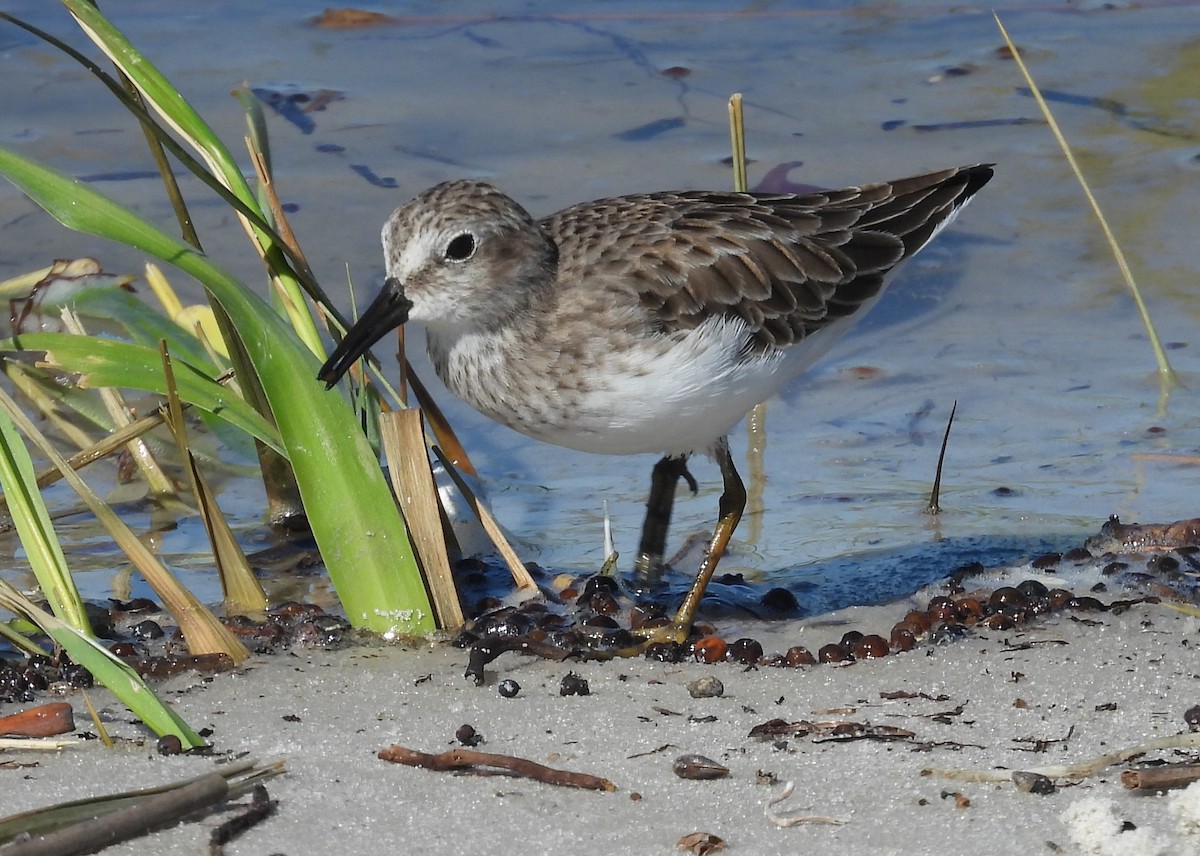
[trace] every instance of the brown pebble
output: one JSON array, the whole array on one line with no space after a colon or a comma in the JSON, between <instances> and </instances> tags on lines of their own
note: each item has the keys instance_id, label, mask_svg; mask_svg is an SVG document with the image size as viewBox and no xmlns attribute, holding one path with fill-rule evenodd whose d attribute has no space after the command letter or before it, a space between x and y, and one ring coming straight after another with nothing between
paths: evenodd
<instances>
[{"instance_id":1,"label":"brown pebble","mask_svg":"<svg viewBox=\"0 0 1200 856\"><path fill-rule=\"evenodd\" d=\"M166 756L180 755L183 750L181 738L174 734L167 734L159 738L156 744L156 750L158 754Z\"/></svg>"},{"instance_id":2,"label":"brown pebble","mask_svg":"<svg viewBox=\"0 0 1200 856\"><path fill-rule=\"evenodd\" d=\"M832 663L845 662L851 659L849 655L838 643L830 643L821 647L818 652L818 659L820 663Z\"/></svg>"},{"instance_id":3,"label":"brown pebble","mask_svg":"<svg viewBox=\"0 0 1200 856\"><path fill-rule=\"evenodd\" d=\"M753 639L743 637L729 645L727 655L730 660L747 665L756 665L763 656L763 650L761 644Z\"/></svg>"},{"instance_id":4,"label":"brown pebble","mask_svg":"<svg viewBox=\"0 0 1200 856\"><path fill-rule=\"evenodd\" d=\"M927 611L931 624L958 621L958 607L950 597L938 596L930 600Z\"/></svg>"},{"instance_id":5,"label":"brown pebble","mask_svg":"<svg viewBox=\"0 0 1200 856\"><path fill-rule=\"evenodd\" d=\"M474 747L483 742L483 737L469 724L463 724L456 730L455 737L458 742L463 745L469 747Z\"/></svg>"},{"instance_id":6,"label":"brown pebble","mask_svg":"<svg viewBox=\"0 0 1200 856\"><path fill-rule=\"evenodd\" d=\"M889 643L877 634L866 635L856 643L854 650L854 659L875 659L887 656L890 652Z\"/></svg>"},{"instance_id":7,"label":"brown pebble","mask_svg":"<svg viewBox=\"0 0 1200 856\"><path fill-rule=\"evenodd\" d=\"M807 665L813 665L817 663L816 659L808 649L802 646L791 646L785 654L785 660L788 666L795 667Z\"/></svg>"},{"instance_id":8,"label":"brown pebble","mask_svg":"<svg viewBox=\"0 0 1200 856\"><path fill-rule=\"evenodd\" d=\"M896 624L892 629L890 633L890 646L894 649L900 651L909 651L916 647L917 643L917 634L914 625L903 621Z\"/></svg>"},{"instance_id":9,"label":"brown pebble","mask_svg":"<svg viewBox=\"0 0 1200 856\"><path fill-rule=\"evenodd\" d=\"M641 629L649 622L654 622L653 627L663 626L669 620L663 607L657 604L636 605L630 612L630 628L635 631Z\"/></svg>"},{"instance_id":10,"label":"brown pebble","mask_svg":"<svg viewBox=\"0 0 1200 856\"><path fill-rule=\"evenodd\" d=\"M1047 595L1049 591L1047 587L1039 581L1034 579L1026 579L1016 586L1017 590L1028 598L1042 597Z\"/></svg>"},{"instance_id":11,"label":"brown pebble","mask_svg":"<svg viewBox=\"0 0 1200 856\"><path fill-rule=\"evenodd\" d=\"M619 605L613 594L607 591L597 591L592 594L588 600L588 605L592 611L598 614L606 616L612 616L618 611Z\"/></svg>"},{"instance_id":12,"label":"brown pebble","mask_svg":"<svg viewBox=\"0 0 1200 856\"><path fill-rule=\"evenodd\" d=\"M926 612L918 610L912 610L904 617L903 622L910 624L917 628L915 632L918 636L928 631L931 627L931 623Z\"/></svg>"},{"instance_id":13,"label":"brown pebble","mask_svg":"<svg viewBox=\"0 0 1200 856\"><path fill-rule=\"evenodd\" d=\"M1200 730L1200 705L1196 705L1188 709L1184 714L1184 721L1192 731Z\"/></svg>"},{"instance_id":14,"label":"brown pebble","mask_svg":"<svg viewBox=\"0 0 1200 856\"><path fill-rule=\"evenodd\" d=\"M691 645L692 656L697 661L710 664L722 662L727 658L728 644L720 636L704 636L694 641Z\"/></svg>"},{"instance_id":15,"label":"brown pebble","mask_svg":"<svg viewBox=\"0 0 1200 856\"><path fill-rule=\"evenodd\" d=\"M1062 556L1060 553L1052 552L1041 555L1031 562L1031 566L1038 569L1047 569L1055 567L1062 561Z\"/></svg>"},{"instance_id":16,"label":"brown pebble","mask_svg":"<svg viewBox=\"0 0 1200 856\"><path fill-rule=\"evenodd\" d=\"M1069 600L1074 596L1073 593L1065 589L1057 588L1049 591L1047 596L1049 597L1051 608L1056 610L1064 608Z\"/></svg>"},{"instance_id":17,"label":"brown pebble","mask_svg":"<svg viewBox=\"0 0 1200 856\"><path fill-rule=\"evenodd\" d=\"M1004 631L1005 630L1010 630L1016 627L1016 622L1013 617L1005 613L995 613L981 620L981 624L988 629Z\"/></svg>"},{"instance_id":18,"label":"brown pebble","mask_svg":"<svg viewBox=\"0 0 1200 856\"><path fill-rule=\"evenodd\" d=\"M1012 604L1024 607L1029 599L1016 588L1007 586L998 588L993 592L988 601L988 606L989 610L994 611L998 610L1001 606Z\"/></svg>"},{"instance_id":19,"label":"brown pebble","mask_svg":"<svg viewBox=\"0 0 1200 856\"><path fill-rule=\"evenodd\" d=\"M971 622L979 620L983 616L984 610L983 606L977 598L967 597L958 599L955 603L960 619L967 622Z\"/></svg>"},{"instance_id":20,"label":"brown pebble","mask_svg":"<svg viewBox=\"0 0 1200 856\"><path fill-rule=\"evenodd\" d=\"M712 780L728 776L730 772L728 768L713 760L699 754L688 754L678 757L672 764L673 772L680 778L695 780Z\"/></svg>"}]
</instances>

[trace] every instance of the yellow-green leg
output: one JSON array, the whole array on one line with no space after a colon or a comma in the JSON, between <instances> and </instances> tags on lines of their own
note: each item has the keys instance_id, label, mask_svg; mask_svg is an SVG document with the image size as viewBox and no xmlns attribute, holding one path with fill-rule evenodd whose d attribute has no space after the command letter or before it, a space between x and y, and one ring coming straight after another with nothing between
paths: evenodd
<instances>
[{"instance_id":1,"label":"yellow-green leg","mask_svg":"<svg viewBox=\"0 0 1200 856\"><path fill-rule=\"evenodd\" d=\"M726 439L722 438L713 449L713 456L719 466L723 479L723 491L719 503L719 518L706 554L695 579L669 628L667 637L670 641L681 642L687 639L700 602L720 560L743 514L747 500L745 486L736 469Z\"/></svg>"}]
</instances>

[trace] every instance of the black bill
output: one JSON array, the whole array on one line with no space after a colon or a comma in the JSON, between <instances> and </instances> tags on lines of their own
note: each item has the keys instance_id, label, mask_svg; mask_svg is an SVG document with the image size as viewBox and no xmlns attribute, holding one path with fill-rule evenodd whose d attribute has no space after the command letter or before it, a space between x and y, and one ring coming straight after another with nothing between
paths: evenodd
<instances>
[{"instance_id":1,"label":"black bill","mask_svg":"<svg viewBox=\"0 0 1200 856\"><path fill-rule=\"evenodd\" d=\"M317 377L330 388L342 377L352 364L383 336L406 322L413 304L405 295L403 285L397 278L389 277L385 281L382 291L347 333L345 337L320 369Z\"/></svg>"}]
</instances>

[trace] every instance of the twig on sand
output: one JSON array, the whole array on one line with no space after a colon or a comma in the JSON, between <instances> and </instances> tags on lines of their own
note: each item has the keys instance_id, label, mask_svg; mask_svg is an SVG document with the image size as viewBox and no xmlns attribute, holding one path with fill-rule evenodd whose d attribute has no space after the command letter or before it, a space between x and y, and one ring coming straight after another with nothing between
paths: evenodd
<instances>
[{"instance_id":1,"label":"twig on sand","mask_svg":"<svg viewBox=\"0 0 1200 856\"><path fill-rule=\"evenodd\" d=\"M487 753L469 749L453 749L437 754L425 753L396 744L378 751L377 757L383 760L437 771L468 770L485 774L501 769L513 775L555 785L605 791L616 791L616 786L609 780L588 774L559 770L542 765L530 760L502 754Z\"/></svg>"},{"instance_id":2,"label":"twig on sand","mask_svg":"<svg viewBox=\"0 0 1200 856\"><path fill-rule=\"evenodd\" d=\"M1025 771L1040 774L1053 779L1086 777L1100 772L1113 765L1152 751L1196 747L1200 746L1200 732L1189 732L1162 738L1122 750L1098 756L1092 759L1074 764L1046 766L1026 769ZM922 774L960 781L977 782L998 782L1011 781L1012 769L974 770L947 770L925 769Z\"/></svg>"},{"instance_id":3,"label":"twig on sand","mask_svg":"<svg viewBox=\"0 0 1200 856\"><path fill-rule=\"evenodd\" d=\"M1121 775L1121 782L1126 789L1145 790L1161 790L1186 786L1200 779L1200 763L1178 763L1155 768L1148 768L1124 771Z\"/></svg>"},{"instance_id":4,"label":"twig on sand","mask_svg":"<svg viewBox=\"0 0 1200 856\"><path fill-rule=\"evenodd\" d=\"M13 856L64 856L93 853L108 846L143 835L155 827L174 824L187 815L225 801L230 793L229 783L219 772L199 778L188 784L143 800L137 804L105 814L91 820L71 825L57 831L7 845L4 852Z\"/></svg>"}]
</instances>

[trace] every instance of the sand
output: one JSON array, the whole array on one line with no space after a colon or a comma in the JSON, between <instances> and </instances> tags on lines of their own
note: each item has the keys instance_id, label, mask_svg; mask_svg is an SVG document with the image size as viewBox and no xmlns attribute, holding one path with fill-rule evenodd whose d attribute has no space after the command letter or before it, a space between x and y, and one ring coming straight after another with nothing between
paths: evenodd
<instances>
[{"instance_id":1,"label":"sand","mask_svg":"<svg viewBox=\"0 0 1200 856\"><path fill-rule=\"evenodd\" d=\"M279 811L227 849L245 853L670 853L681 836L698 831L720 836L734 853L925 854L1073 852L1167 854L1196 852L1198 835L1185 832L1173 796L1138 794L1121 787L1120 764L1094 776L1059 778L1056 792L1043 796L1020 792L1012 783L957 781L927 770L1026 770L1072 763L1188 731L1182 713L1200 700L1197 618L1147 603L1122 613L1070 612L1009 631L974 631L964 640L850 665L788 669L633 661L555 663L508 653L490 665L484 687L463 678L467 653L443 643L306 650L255 658L233 673L175 678L162 691L193 727L212 727L212 757L165 757L119 706L98 694L108 726L122 741L114 751L88 740L57 753L4 752L4 813L113 790L152 785L199 775L236 759L285 760L287 773L266 785ZM616 786L613 792L584 791L513 778L454 775L385 763L375 753L393 743L432 753L451 749L460 725L471 724L485 739L478 748L606 778ZM912 603L850 609L808 620L725 628L753 633L769 652L836 639L847 629L886 631ZM773 719L863 723L909 730L907 740L791 738L760 741L747 736L754 726ZM220 817L211 817L110 849L114 853L200 853ZM677 756L701 753L730 768L728 777L709 781L683 780L671 770ZM796 791L775 812L829 816L843 823L780 827L765 818L764 808L790 780ZM726 688L723 697L692 699L686 684L701 676L716 676ZM587 680L591 695L561 697L558 684L570 670ZM521 684L517 698L502 698L495 686L504 677ZM82 724L87 724L81 698L69 697ZM1180 761L1180 753L1159 750L1151 758ZM1200 806L1200 787L1192 787L1189 805ZM1063 813L1081 817L1073 834Z\"/></svg>"}]
</instances>

